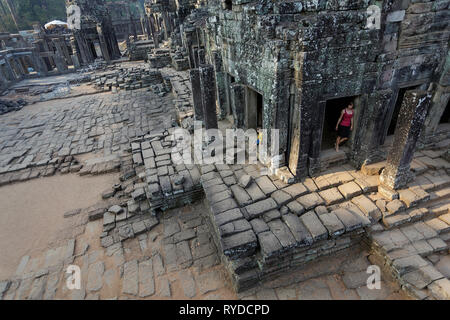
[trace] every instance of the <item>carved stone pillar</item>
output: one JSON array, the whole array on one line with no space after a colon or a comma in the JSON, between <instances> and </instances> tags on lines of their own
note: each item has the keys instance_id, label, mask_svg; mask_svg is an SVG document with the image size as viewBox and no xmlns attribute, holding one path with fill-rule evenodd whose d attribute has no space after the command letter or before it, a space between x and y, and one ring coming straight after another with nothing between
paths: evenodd
<instances>
[{"instance_id":1,"label":"carved stone pillar","mask_svg":"<svg viewBox=\"0 0 450 320\"><path fill-rule=\"evenodd\" d=\"M201 85L200 77L200 73L199 69L190 69L190 79L192 87L193 100L194 106L195 116L195 120L199 121L203 121L204 118L203 115L202 90Z\"/></svg>"},{"instance_id":2,"label":"carved stone pillar","mask_svg":"<svg viewBox=\"0 0 450 320\"><path fill-rule=\"evenodd\" d=\"M413 158L417 142L422 130L429 106L431 98L430 94L423 91L407 91L404 97L400 110L392 148L388 156L386 166L381 175L380 180L382 187L395 190L406 186L407 183L411 181L412 177L410 170L410 165Z\"/></svg>"},{"instance_id":3,"label":"carved stone pillar","mask_svg":"<svg viewBox=\"0 0 450 320\"><path fill-rule=\"evenodd\" d=\"M217 129L218 125L216 105L216 88L214 76L214 67L211 65L204 65L199 68L200 77L200 81L202 89L202 95L203 113L205 126L206 130L211 129Z\"/></svg>"}]
</instances>

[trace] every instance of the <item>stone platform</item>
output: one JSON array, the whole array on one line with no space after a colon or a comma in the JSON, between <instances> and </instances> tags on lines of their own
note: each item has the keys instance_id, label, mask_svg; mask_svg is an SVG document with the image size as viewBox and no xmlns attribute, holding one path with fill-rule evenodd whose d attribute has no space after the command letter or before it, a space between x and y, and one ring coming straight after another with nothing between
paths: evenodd
<instances>
[{"instance_id":1,"label":"stone platform","mask_svg":"<svg viewBox=\"0 0 450 320\"><path fill-rule=\"evenodd\" d=\"M209 220L216 244L222 254L222 260L231 275L236 290L241 291L253 286L259 282L271 279L292 269L299 268L319 257L328 255L359 243L366 238L368 233L377 232L407 223L431 217L434 212L427 208L437 201L445 202L434 211L448 212L449 207L448 196L450 179L447 173L448 163L439 157L441 153L417 152L412 171L419 175L407 189L399 190L397 199L387 200L378 191L379 175L384 167L384 162L363 167L361 172L346 165L331 169L314 178L310 178L294 184L286 184L276 178L267 174L263 167L255 165L207 165L202 167L202 184L205 191L207 204L210 208ZM424 165L424 158L427 154L435 157L435 161L427 160L430 165Z\"/></svg>"}]
</instances>

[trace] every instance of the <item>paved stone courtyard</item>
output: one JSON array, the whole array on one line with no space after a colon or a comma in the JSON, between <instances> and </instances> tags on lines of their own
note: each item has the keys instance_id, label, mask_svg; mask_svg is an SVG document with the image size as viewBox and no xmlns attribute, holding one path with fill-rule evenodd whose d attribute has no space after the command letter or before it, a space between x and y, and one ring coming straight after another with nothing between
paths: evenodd
<instances>
[{"instance_id":1,"label":"paved stone courtyard","mask_svg":"<svg viewBox=\"0 0 450 320\"><path fill-rule=\"evenodd\" d=\"M383 276L381 290L367 290L366 285L367 276L366 269L370 264L367 251L357 247L345 254L312 264L305 269L248 291L236 295L232 289L224 268L220 265L216 248L206 227L201 213L208 210L200 203L183 209L169 211L158 227L137 237L104 249L100 246L98 236L101 231L101 221L88 222L87 212L83 211L79 215L68 218L73 226L81 226L84 231L74 239L67 240L63 245L48 250L37 256L24 256L14 276L6 282L1 282L1 292L3 300L16 299L208 299L367 299L403 299L407 298L396 284ZM69 264L80 265L82 278L81 290L69 291L66 286L67 275L64 268ZM191 217L188 221L184 216Z\"/></svg>"},{"instance_id":2,"label":"paved stone courtyard","mask_svg":"<svg viewBox=\"0 0 450 320\"><path fill-rule=\"evenodd\" d=\"M68 221L58 241L52 248L22 257L15 273L0 282L0 298L5 299L343 299L423 299L448 298L448 248L450 227L448 163L440 150L417 152L412 168L417 177L407 189L399 191L398 199L387 201L377 193L379 175L383 168L383 163L367 166L358 172L348 165L332 168L320 175L292 185L270 176L256 167L229 166L179 167L174 165L164 151L174 146L170 136L175 120L180 113L176 104L180 102L172 94L160 95L146 89L104 93L36 104L0 117L0 185L23 183L30 179L63 174L96 175L120 171L120 180L108 190L98 190L98 204L85 208L82 203L71 211L59 213ZM297 219L316 246L301 255L302 263L315 259L293 271L282 273L247 290L236 291L228 269L227 251L241 246L236 234L253 231L255 246L262 247L265 263L275 256L281 256L303 241L296 233ZM368 265L377 264L383 269L381 290L369 290L366 285ZM66 284L68 264L81 267L81 290L68 290ZM187 202L163 213L150 210L155 201L172 201L176 198ZM193 199L186 182L195 177L193 186L200 183L207 194L204 200ZM238 208L244 213L237 218L222 214ZM148 188L153 184L159 185L157 193ZM218 237L234 237L233 243ZM224 220L218 224L216 219L221 213ZM344 244L333 251L339 240ZM184 179L176 181L184 173Z\"/></svg>"}]
</instances>

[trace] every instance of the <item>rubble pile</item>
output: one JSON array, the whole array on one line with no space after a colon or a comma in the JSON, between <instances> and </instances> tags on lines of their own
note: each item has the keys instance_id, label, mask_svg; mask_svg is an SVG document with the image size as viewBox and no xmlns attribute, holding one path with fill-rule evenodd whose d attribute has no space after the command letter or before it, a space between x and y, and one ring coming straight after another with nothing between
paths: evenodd
<instances>
[{"instance_id":1,"label":"rubble pile","mask_svg":"<svg viewBox=\"0 0 450 320\"><path fill-rule=\"evenodd\" d=\"M163 84L164 80L160 71L144 67L139 68L133 67L135 68L121 68L112 72L99 75L91 79L95 87L101 90L117 92L119 90L132 90L150 87L156 85Z\"/></svg>"},{"instance_id":2,"label":"rubble pile","mask_svg":"<svg viewBox=\"0 0 450 320\"><path fill-rule=\"evenodd\" d=\"M188 70L189 68L189 60L186 52L179 49L175 51L175 52L172 56L172 65L175 70L179 71Z\"/></svg>"},{"instance_id":3,"label":"rubble pile","mask_svg":"<svg viewBox=\"0 0 450 320\"><path fill-rule=\"evenodd\" d=\"M182 206L192 203L202 198L204 193L200 180L201 173L196 166L192 164L183 164L183 145L182 141L176 141L173 134L175 127L158 133L156 132L145 137L143 140L132 143L133 162L136 167L145 167L145 182L140 189L135 190L133 194L134 201L138 201L142 199L148 199L150 204L151 211L155 214L157 210L165 210Z\"/></svg>"},{"instance_id":4,"label":"rubble pile","mask_svg":"<svg viewBox=\"0 0 450 320\"><path fill-rule=\"evenodd\" d=\"M154 47L153 41L151 40L141 40L143 41L138 41L131 43L127 51L128 51L128 56L131 62L132 61L138 61L147 59L147 57L149 53Z\"/></svg>"},{"instance_id":5,"label":"rubble pile","mask_svg":"<svg viewBox=\"0 0 450 320\"><path fill-rule=\"evenodd\" d=\"M175 108L177 112L177 121L184 129L193 130L194 113L192 93L192 89L188 72L176 72L172 69L166 68L162 70L166 76L170 78L170 80L172 87L172 92L175 98Z\"/></svg>"},{"instance_id":6,"label":"rubble pile","mask_svg":"<svg viewBox=\"0 0 450 320\"><path fill-rule=\"evenodd\" d=\"M151 67L154 68L162 68L170 65L172 60L171 58L170 51L169 49L156 49L152 51L154 52L148 54L148 63L149 61Z\"/></svg>"},{"instance_id":7,"label":"rubble pile","mask_svg":"<svg viewBox=\"0 0 450 320\"><path fill-rule=\"evenodd\" d=\"M27 103L26 101L22 99L17 99L19 100L13 101L0 100L0 115L15 111L21 110L23 107L27 105Z\"/></svg>"}]
</instances>

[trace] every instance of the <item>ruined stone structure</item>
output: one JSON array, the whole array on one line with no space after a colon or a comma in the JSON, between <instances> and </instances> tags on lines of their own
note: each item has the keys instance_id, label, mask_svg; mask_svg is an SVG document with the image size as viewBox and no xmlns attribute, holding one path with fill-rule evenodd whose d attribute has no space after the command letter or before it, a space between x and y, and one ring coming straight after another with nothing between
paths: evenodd
<instances>
[{"instance_id":1,"label":"ruined stone structure","mask_svg":"<svg viewBox=\"0 0 450 320\"><path fill-rule=\"evenodd\" d=\"M408 135L418 138L424 122L428 124L424 136L432 137L448 104L449 96L448 41L449 37L448 22L449 15L448 2L386 1L376 7L373 1L315 1L278 2L234 0L232 1L208 1L208 17L206 27L184 28L183 36L192 61L191 68L199 66L195 59L202 59L203 52L192 54L199 46L199 41L204 41L206 57L205 62L215 65L219 117L231 116L236 128L280 129L280 157L293 175L298 178L316 174L326 166L321 160L327 122L336 122L339 114L348 101L354 101L356 108L355 126L346 156L356 167L381 160L385 153L384 146L388 135ZM413 133L402 127L407 123L398 122L395 131L395 121L401 109L417 109L418 100L407 100L410 91L420 92L427 92L432 101L423 111L428 117L409 129L420 131ZM267 166L271 165L270 157L264 161Z\"/></svg>"},{"instance_id":2,"label":"ruined stone structure","mask_svg":"<svg viewBox=\"0 0 450 320\"><path fill-rule=\"evenodd\" d=\"M379 209L365 195L377 189L378 196L389 201L406 201L406 193L424 201L430 198L426 193L405 191L417 171L417 166L411 171L414 153L420 148L449 138L448 121L449 82L448 25L450 14L448 1L419 2L415 1L311 1L251 2L246 0L212 1L192 11L180 25L182 43L188 56L195 118L202 121L206 129L217 128L217 119L229 118L236 129L267 129L269 147L272 129L279 129L279 153L258 159L269 169L269 176L262 174L258 166L219 165L202 167L202 183L210 209L210 228L235 285L238 290L305 264L312 259L335 252L362 241L367 228L382 219ZM341 111L352 101L356 110L354 128L346 148L337 156L357 169L367 168L373 163L386 160L379 177L352 178L347 171L327 174L327 178L320 177L320 172L328 168L331 161L323 155L334 153L335 127ZM407 218L399 217L383 220L389 226L417 219L416 212L407 213ZM289 186L295 179L300 182ZM213 69L214 79L209 78ZM210 103L213 96L217 103Z\"/></svg>"},{"instance_id":3,"label":"ruined stone structure","mask_svg":"<svg viewBox=\"0 0 450 320\"><path fill-rule=\"evenodd\" d=\"M145 5L146 14L145 21L145 27L148 37L154 40L155 46L157 48L161 40L166 40L170 37L173 42L177 42L180 34L180 30L179 28L183 23L185 19L195 7L196 1L190 0L183 0L179 1L169 0L146 0Z\"/></svg>"},{"instance_id":4,"label":"ruined stone structure","mask_svg":"<svg viewBox=\"0 0 450 320\"><path fill-rule=\"evenodd\" d=\"M76 66L88 64L94 62L96 58L100 57L107 61L110 61L121 57L110 14L104 0L87 1L85 0L69 0L65 2L67 6L76 5L81 9L81 30L74 30L71 42L74 49L74 63Z\"/></svg>"},{"instance_id":5,"label":"ruined stone structure","mask_svg":"<svg viewBox=\"0 0 450 320\"><path fill-rule=\"evenodd\" d=\"M131 34L136 40L138 35L142 35L144 33L142 20L140 14L135 13L134 14L130 8L130 1L113 1L111 2L107 2L106 4L110 13L113 27L117 38L120 41L127 39Z\"/></svg>"},{"instance_id":6,"label":"ruined stone structure","mask_svg":"<svg viewBox=\"0 0 450 320\"><path fill-rule=\"evenodd\" d=\"M44 76L50 74L59 74L68 72L69 68L72 64L71 56L72 52L70 44L70 34L66 32L61 32L57 33L44 30L38 25L34 25L34 30L28 32L29 37L25 40L20 34L12 34L4 33L0 34L0 91L8 88L11 84L28 77L33 77Z\"/></svg>"}]
</instances>

